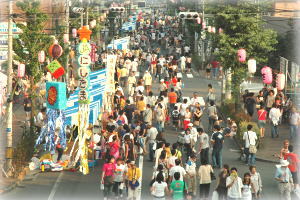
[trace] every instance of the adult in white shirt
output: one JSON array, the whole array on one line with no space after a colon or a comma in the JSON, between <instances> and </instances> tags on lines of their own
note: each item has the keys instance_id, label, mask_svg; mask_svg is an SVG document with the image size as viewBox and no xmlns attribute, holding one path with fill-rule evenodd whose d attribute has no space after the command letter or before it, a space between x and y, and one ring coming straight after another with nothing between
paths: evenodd
<instances>
[{"instance_id":1,"label":"adult in white shirt","mask_svg":"<svg viewBox=\"0 0 300 200\"><path fill-rule=\"evenodd\" d=\"M131 72L129 77L128 78L127 83L128 81L128 92L129 96L133 96L134 92L134 85L136 85L136 77L135 77L133 72Z\"/></svg>"},{"instance_id":2,"label":"adult in white shirt","mask_svg":"<svg viewBox=\"0 0 300 200\"><path fill-rule=\"evenodd\" d=\"M255 166L255 153L250 153L249 149L251 145L252 146L255 146L258 138L256 133L252 131L253 126L250 123L247 127L247 132L244 132L243 137L244 142L245 140L245 147L246 161L245 160L246 164L253 166L254 164Z\"/></svg>"},{"instance_id":3,"label":"adult in white shirt","mask_svg":"<svg viewBox=\"0 0 300 200\"><path fill-rule=\"evenodd\" d=\"M237 200L241 199L242 195L241 190L243 186L242 180L239 176L238 178L237 169L233 167L232 169L231 167L231 172L230 176L226 178L226 184L227 190L228 188L227 195L228 199L233 200Z\"/></svg>"},{"instance_id":4,"label":"adult in white shirt","mask_svg":"<svg viewBox=\"0 0 300 200\"><path fill-rule=\"evenodd\" d=\"M179 159L176 159L175 162L175 166L171 168L169 174L170 178L170 182L169 180L170 184L174 178L174 174L177 172L181 173L180 174L180 179L178 180L184 181L184 178L186 174L186 172L184 168L180 166L181 162Z\"/></svg>"},{"instance_id":5,"label":"adult in white shirt","mask_svg":"<svg viewBox=\"0 0 300 200\"><path fill-rule=\"evenodd\" d=\"M156 128L157 127L155 127L150 124L148 124L147 126L147 130L146 134L147 132L146 144L148 141L149 147L149 159L152 163L154 160L154 156L155 150L154 152L153 147L156 142L156 138L158 134L158 132Z\"/></svg>"},{"instance_id":6,"label":"adult in white shirt","mask_svg":"<svg viewBox=\"0 0 300 200\"><path fill-rule=\"evenodd\" d=\"M184 55L180 57L180 63L181 71L184 72L185 71L186 63L186 58Z\"/></svg>"},{"instance_id":7,"label":"adult in white shirt","mask_svg":"<svg viewBox=\"0 0 300 200\"><path fill-rule=\"evenodd\" d=\"M162 172L161 172L157 174L155 181L150 189L152 196L153 194L154 199L165 200L166 193L167 195L169 191L168 189L168 186L166 182L164 182L164 177Z\"/></svg>"},{"instance_id":8,"label":"adult in white shirt","mask_svg":"<svg viewBox=\"0 0 300 200\"><path fill-rule=\"evenodd\" d=\"M281 113L280 109L275 105L274 104L269 113L269 117L271 122L271 134L272 138L277 137L278 139L279 135L278 130L278 125L280 121Z\"/></svg>"},{"instance_id":9,"label":"adult in white shirt","mask_svg":"<svg viewBox=\"0 0 300 200\"><path fill-rule=\"evenodd\" d=\"M145 71L145 73L143 77L143 79L145 84L147 95L148 93L151 89L152 82L152 78L151 74L147 71Z\"/></svg>"}]
</instances>

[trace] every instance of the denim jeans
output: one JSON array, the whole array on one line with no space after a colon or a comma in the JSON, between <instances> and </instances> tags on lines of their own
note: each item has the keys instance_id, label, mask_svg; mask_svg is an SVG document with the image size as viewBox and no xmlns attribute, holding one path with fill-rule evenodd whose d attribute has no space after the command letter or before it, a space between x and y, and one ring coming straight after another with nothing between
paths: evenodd
<instances>
[{"instance_id":1,"label":"denim jeans","mask_svg":"<svg viewBox=\"0 0 300 200\"><path fill-rule=\"evenodd\" d=\"M211 70L212 72L212 76L213 78L217 78L218 77L218 73L219 69L217 66L216 68L212 68Z\"/></svg>"},{"instance_id":2,"label":"denim jeans","mask_svg":"<svg viewBox=\"0 0 300 200\"><path fill-rule=\"evenodd\" d=\"M249 165L255 165L255 163L256 155L252 153L249 152L249 148L245 148L244 150L245 156L246 154L246 159L245 163Z\"/></svg>"},{"instance_id":3,"label":"denim jeans","mask_svg":"<svg viewBox=\"0 0 300 200\"><path fill-rule=\"evenodd\" d=\"M162 132L163 130L163 121L158 121L157 123L157 127L156 127L158 131L158 132Z\"/></svg>"},{"instance_id":4,"label":"denim jeans","mask_svg":"<svg viewBox=\"0 0 300 200\"><path fill-rule=\"evenodd\" d=\"M213 149L212 154L212 159L213 167L217 167L217 166L221 168L223 166L222 163L222 149Z\"/></svg>"},{"instance_id":5,"label":"denim jeans","mask_svg":"<svg viewBox=\"0 0 300 200\"><path fill-rule=\"evenodd\" d=\"M290 139L295 138L297 135L297 129L298 129L297 125L290 125Z\"/></svg>"},{"instance_id":6,"label":"denim jeans","mask_svg":"<svg viewBox=\"0 0 300 200\"><path fill-rule=\"evenodd\" d=\"M109 184L104 184L104 190L103 191L104 197L108 197L110 194L112 190L113 184L113 183Z\"/></svg>"},{"instance_id":7,"label":"denim jeans","mask_svg":"<svg viewBox=\"0 0 300 200\"><path fill-rule=\"evenodd\" d=\"M278 136L278 128L277 124L276 126L271 123L271 137L273 138L277 136Z\"/></svg>"},{"instance_id":8,"label":"denim jeans","mask_svg":"<svg viewBox=\"0 0 300 200\"><path fill-rule=\"evenodd\" d=\"M154 155L155 151L153 149L154 143L149 143L149 160L152 161L154 160Z\"/></svg>"}]
</instances>

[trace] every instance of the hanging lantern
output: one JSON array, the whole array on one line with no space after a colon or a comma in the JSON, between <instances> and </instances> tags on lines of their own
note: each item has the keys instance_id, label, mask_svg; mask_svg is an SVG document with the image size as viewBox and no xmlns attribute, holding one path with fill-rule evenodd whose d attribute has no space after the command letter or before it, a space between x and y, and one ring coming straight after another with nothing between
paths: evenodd
<instances>
[{"instance_id":1,"label":"hanging lantern","mask_svg":"<svg viewBox=\"0 0 300 200\"><path fill-rule=\"evenodd\" d=\"M62 55L63 51L62 47L58 44L54 44L50 46L49 51L50 56L56 59L57 58L58 58Z\"/></svg>"},{"instance_id":2,"label":"hanging lantern","mask_svg":"<svg viewBox=\"0 0 300 200\"><path fill-rule=\"evenodd\" d=\"M206 24L204 20L202 23L202 29L206 29Z\"/></svg>"},{"instance_id":3,"label":"hanging lantern","mask_svg":"<svg viewBox=\"0 0 300 200\"><path fill-rule=\"evenodd\" d=\"M63 38L64 42L64 43L68 43L69 41L69 34L64 34Z\"/></svg>"},{"instance_id":4,"label":"hanging lantern","mask_svg":"<svg viewBox=\"0 0 300 200\"><path fill-rule=\"evenodd\" d=\"M207 26L207 30L210 34L212 31L212 27L211 26Z\"/></svg>"},{"instance_id":5,"label":"hanging lantern","mask_svg":"<svg viewBox=\"0 0 300 200\"><path fill-rule=\"evenodd\" d=\"M72 31L72 37L75 38L77 37L77 29L73 28Z\"/></svg>"},{"instance_id":6,"label":"hanging lantern","mask_svg":"<svg viewBox=\"0 0 300 200\"><path fill-rule=\"evenodd\" d=\"M216 33L216 28L214 27L212 27L211 30L212 33Z\"/></svg>"},{"instance_id":7,"label":"hanging lantern","mask_svg":"<svg viewBox=\"0 0 300 200\"><path fill-rule=\"evenodd\" d=\"M261 70L262 78L264 83L267 84L271 84L273 80L272 69L270 67L266 66L264 66Z\"/></svg>"},{"instance_id":8,"label":"hanging lantern","mask_svg":"<svg viewBox=\"0 0 300 200\"><path fill-rule=\"evenodd\" d=\"M277 75L276 84L276 88L279 90L283 90L285 86L285 75L282 73L278 73Z\"/></svg>"},{"instance_id":9,"label":"hanging lantern","mask_svg":"<svg viewBox=\"0 0 300 200\"><path fill-rule=\"evenodd\" d=\"M18 65L17 77L20 78L24 77L25 73L25 64L21 63Z\"/></svg>"},{"instance_id":10,"label":"hanging lantern","mask_svg":"<svg viewBox=\"0 0 300 200\"><path fill-rule=\"evenodd\" d=\"M238 61L243 63L244 62L246 61L246 50L244 49L239 49L237 53L238 59Z\"/></svg>"},{"instance_id":11,"label":"hanging lantern","mask_svg":"<svg viewBox=\"0 0 300 200\"><path fill-rule=\"evenodd\" d=\"M218 29L219 34L222 34L223 33L223 29L221 28Z\"/></svg>"},{"instance_id":12,"label":"hanging lantern","mask_svg":"<svg viewBox=\"0 0 300 200\"><path fill-rule=\"evenodd\" d=\"M197 19L197 24L201 24L201 18L199 16Z\"/></svg>"},{"instance_id":13,"label":"hanging lantern","mask_svg":"<svg viewBox=\"0 0 300 200\"><path fill-rule=\"evenodd\" d=\"M45 52L43 51L39 51L38 56L38 61L41 63L45 62Z\"/></svg>"},{"instance_id":14,"label":"hanging lantern","mask_svg":"<svg viewBox=\"0 0 300 200\"><path fill-rule=\"evenodd\" d=\"M90 22L90 27L93 28L96 26L96 20L95 19L91 21Z\"/></svg>"},{"instance_id":15,"label":"hanging lantern","mask_svg":"<svg viewBox=\"0 0 300 200\"><path fill-rule=\"evenodd\" d=\"M254 59L249 59L248 62L248 72L252 74L254 74L256 71L256 60Z\"/></svg>"}]
</instances>

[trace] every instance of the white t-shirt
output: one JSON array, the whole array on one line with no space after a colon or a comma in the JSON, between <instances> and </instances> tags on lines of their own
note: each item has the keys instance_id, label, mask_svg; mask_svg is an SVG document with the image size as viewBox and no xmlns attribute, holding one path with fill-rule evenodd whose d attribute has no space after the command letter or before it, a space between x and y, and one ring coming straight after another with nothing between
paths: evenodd
<instances>
[{"instance_id":1,"label":"white t-shirt","mask_svg":"<svg viewBox=\"0 0 300 200\"><path fill-rule=\"evenodd\" d=\"M123 177L125 170L125 165L123 165L121 164L120 166L116 165L116 167L114 179L115 182L123 182Z\"/></svg>"},{"instance_id":2,"label":"white t-shirt","mask_svg":"<svg viewBox=\"0 0 300 200\"><path fill-rule=\"evenodd\" d=\"M204 133L202 133L199 137L199 143L202 143L201 149L204 149L209 148L209 138L208 134Z\"/></svg>"},{"instance_id":3,"label":"white t-shirt","mask_svg":"<svg viewBox=\"0 0 300 200\"><path fill-rule=\"evenodd\" d=\"M236 177L238 178L236 179L234 184L229 188L228 189L227 196L231 198L240 198L242 197L241 190L243 186L242 179L240 177ZM232 182L233 181L231 176L230 176L226 178L226 186L230 185Z\"/></svg>"},{"instance_id":4,"label":"white t-shirt","mask_svg":"<svg viewBox=\"0 0 300 200\"><path fill-rule=\"evenodd\" d=\"M154 189L152 193L152 195L154 195L156 197L164 197L165 195L165 189L168 187L166 182L163 182L159 183L155 181L152 186Z\"/></svg>"},{"instance_id":5,"label":"white t-shirt","mask_svg":"<svg viewBox=\"0 0 300 200\"><path fill-rule=\"evenodd\" d=\"M143 94L144 90L144 86L140 85L141 86L136 87L136 92L141 91Z\"/></svg>"},{"instance_id":6,"label":"white t-shirt","mask_svg":"<svg viewBox=\"0 0 300 200\"><path fill-rule=\"evenodd\" d=\"M243 137L244 142L245 140L245 148L249 148L250 145L255 145L256 143L257 138L257 134L255 132L251 131L246 131L248 132L244 132ZM250 144L249 142L250 139Z\"/></svg>"},{"instance_id":7,"label":"white t-shirt","mask_svg":"<svg viewBox=\"0 0 300 200\"><path fill-rule=\"evenodd\" d=\"M180 174L180 178L179 180L183 181L183 178L186 174L186 172L184 168L180 166L175 166L171 168L170 171L170 176L172 176L173 178L173 180L175 180L174 178L174 173L179 172Z\"/></svg>"}]
</instances>

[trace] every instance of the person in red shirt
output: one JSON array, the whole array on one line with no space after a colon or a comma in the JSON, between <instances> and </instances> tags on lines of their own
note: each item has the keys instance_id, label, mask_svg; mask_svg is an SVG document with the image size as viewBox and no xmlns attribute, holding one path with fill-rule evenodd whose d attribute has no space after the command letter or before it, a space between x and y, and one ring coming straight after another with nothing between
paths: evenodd
<instances>
[{"instance_id":1,"label":"person in red shirt","mask_svg":"<svg viewBox=\"0 0 300 200\"><path fill-rule=\"evenodd\" d=\"M260 108L257 113L258 119L258 125L260 129L260 134L261 138L264 138L265 130L266 121L267 115L267 111L265 110L263 105L260 105Z\"/></svg>"},{"instance_id":2,"label":"person in red shirt","mask_svg":"<svg viewBox=\"0 0 300 200\"><path fill-rule=\"evenodd\" d=\"M116 158L112 157L103 165L102 171L101 182L104 186L104 192L103 190L104 195L104 199L107 199L110 194L111 190L112 190L113 182L113 178L116 167L115 164L115 159Z\"/></svg>"},{"instance_id":3,"label":"person in red shirt","mask_svg":"<svg viewBox=\"0 0 300 200\"><path fill-rule=\"evenodd\" d=\"M177 95L174 90L174 88L171 88L171 90L168 95L170 107L170 112L172 112L176 103L177 103Z\"/></svg>"},{"instance_id":4,"label":"person in red shirt","mask_svg":"<svg viewBox=\"0 0 300 200\"><path fill-rule=\"evenodd\" d=\"M177 77L175 75L172 79L172 83L174 87L175 87L178 81L177 82Z\"/></svg>"},{"instance_id":5,"label":"person in red shirt","mask_svg":"<svg viewBox=\"0 0 300 200\"><path fill-rule=\"evenodd\" d=\"M298 165L300 160L299 159L297 154L295 153L293 153L293 145L289 145L288 148L289 153L286 153L284 156L284 160L287 160L289 163L288 167L290 170L291 171L294 185L294 189L296 189L298 185Z\"/></svg>"},{"instance_id":6,"label":"person in red shirt","mask_svg":"<svg viewBox=\"0 0 300 200\"><path fill-rule=\"evenodd\" d=\"M166 77L164 80L165 85L166 83L166 85L168 89L170 85L170 83L167 79Z\"/></svg>"},{"instance_id":7,"label":"person in red shirt","mask_svg":"<svg viewBox=\"0 0 300 200\"><path fill-rule=\"evenodd\" d=\"M212 74L212 77L216 79L217 79L219 72L218 73L219 68L219 64L221 64L217 61L213 61L211 62L212 68L212 72L211 70Z\"/></svg>"}]
</instances>

